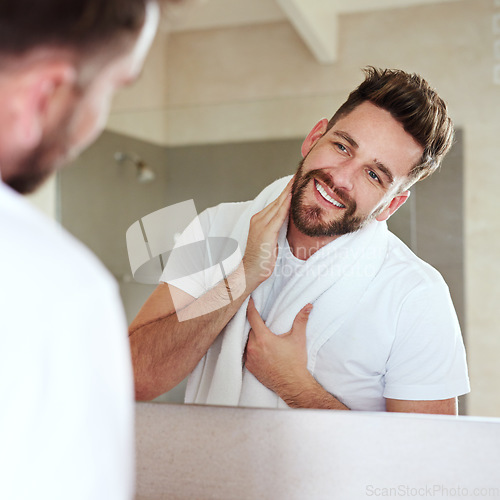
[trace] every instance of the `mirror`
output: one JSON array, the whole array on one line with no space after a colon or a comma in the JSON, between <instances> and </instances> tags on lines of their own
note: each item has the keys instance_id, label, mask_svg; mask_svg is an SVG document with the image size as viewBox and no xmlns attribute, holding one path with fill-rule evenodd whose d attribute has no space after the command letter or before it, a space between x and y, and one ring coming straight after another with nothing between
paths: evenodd
<instances>
[{"instance_id":1,"label":"mirror","mask_svg":"<svg viewBox=\"0 0 500 500\"><path fill-rule=\"evenodd\" d=\"M496 259L500 251L497 195L500 119L500 2L493 0L471 0L378 2L383 9L367 10L367 2L352 2L351 11L338 13L337 62L328 65L318 62L287 17L262 1L255 5L272 9L265 22L254 20L252 24L239 25L236 18L200 30L187 23L187 29L159 35L141 83L118 97L105 135L70 168L58 175L61 223L93 249L119 280L129 322L154 288L132 282L125 244L125 230L140 217L177 202L193 198L198 211L222 201L240 201L252 197L275 178L296 171L302 139L319 118L331 115L363 77L360 68L365 66L396 67L422 74L447 101L459 133L457 143L444 170L418 185L409 205L391 221L395 230L422 257L437 267L449 282L465 335L472 389L466 400L466 414L499 417L500 337L496 332L500 266ZM154 170L155 180L143 183L137 181L137 161L116 162L115 152L133 153ZM449 248L439 255L429 245L438 235ZM166 399L178 400L180 389ZM407 223L418 216L420 222Z\"/></svg>"}]
</instances>

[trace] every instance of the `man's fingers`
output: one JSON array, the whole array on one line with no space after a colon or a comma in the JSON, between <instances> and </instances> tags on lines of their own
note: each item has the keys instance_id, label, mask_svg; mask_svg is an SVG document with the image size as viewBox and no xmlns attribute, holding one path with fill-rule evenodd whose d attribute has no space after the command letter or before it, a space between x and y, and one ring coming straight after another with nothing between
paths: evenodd
<instances>
[{"instance_id":1,"label":"man's fingers","mask_svg":"<svg viewBox=\"0 0 500 500\"><path fill-rule=\"evenodd\" d=\"M276 213L275 220L280 219L282 223L289 211L291 202L291 191L289 191L287 195L284 199L279 206L277 211Z\"/></svg>"},{"instance_id":2,"label":"man's fingers","mask_svg":"<svg viewBox=\"0 0 500 500\"><path fill-rule=\"evenodd\" d=\"M293 176L287 184L283 190L277 198L274 203L275 203L279 206L283 204L291 194L292 190L293 183L295 176Z\"/></svg>"},{"instance_id":3,"label":"man's fingers","mask_svg":"<svg viewBox=\"0 0 500 500\"><path fill-rule=\"evenodd\" d=\"M292 183L290 180L287 186L277 199L261 211L253 215L250 221L250 228L247 240L247 246L244 257L245 271L252 290L270 276L275 266L277 255L276 249L280 228L282 227L288 213L290 205Z\"/></svg>"},{"instance_id":4,"label":"man's fingers","mask_svg":"<svg viewBox=\"0 0 500 500\"><path fill-rule=\"evenodd\" d=\"M278 214L282 215L283 211L285 214L289 212L288 211L290 204L292 188L294 178L293 176L285 188L276 199L272 202L259 213L265 223L267 224L274 221L277 215Z\"/></svg>"},{"instance_id":5,"label":"man's fingers","mask_svg":"<svg viewBox=\"0 0 500 500\"><path fill-rule=\"evenodd\" d=\"M291 332L297 333L305 335L307 323L309 318L310 313L312 310L313 306L312 304L308 304L302 308L296 316L293 323Z\"/></svg>"},{"instance_id":6,"label":"man's fingers","mask_svg":"<svg viewBox=\"0 0 500 500\"><path fill-rule=\"evenodd\" d=\"M264 216L263 221L268 228L273 228L273 230L278 230L282 225L288 214L290 209L291 199L291 192L282 199L278 199L274 201L270 210Z\"/></svg>"},{"instance_id":7,"label":"man's fingers","mask_svg":"<svg viewBox=\"0 0 500 500\"><path fill-rule=\"evenodd\" d=\"M254 332L258 331L262 331L263 328L267 328L264 321L262 319L255 306L254 302L252 298L250 298L247 309L247 317L251 327Z\"/></svg>"}]
</instances>

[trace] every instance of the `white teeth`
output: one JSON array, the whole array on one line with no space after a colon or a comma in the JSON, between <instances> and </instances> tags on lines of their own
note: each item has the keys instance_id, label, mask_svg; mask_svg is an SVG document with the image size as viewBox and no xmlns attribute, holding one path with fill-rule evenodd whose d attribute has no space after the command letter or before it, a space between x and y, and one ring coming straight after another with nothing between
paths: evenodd
<instances>
[{"instance_id":1,"label":"white teeth","mask_svg":"<svg viewBox=\"0 0 500 500\"><path fill-rule=\"evenodd\" d=\"M331 196L327 194L323 187L316 181L315 182L316 188L323 198L337 207L341 208L345 208L345 205L341 204L334 200Z\"/></svg>"}]
</instances>

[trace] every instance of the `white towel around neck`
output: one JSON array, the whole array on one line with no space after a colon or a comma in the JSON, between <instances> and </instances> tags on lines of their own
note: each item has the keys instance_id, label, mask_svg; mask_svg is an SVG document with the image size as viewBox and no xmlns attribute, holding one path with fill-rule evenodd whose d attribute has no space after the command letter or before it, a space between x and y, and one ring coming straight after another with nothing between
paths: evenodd
<instances>
[{"instance_id":1,"label":"white towel around neck","mask_svg":"<svg viewBox=\"0 0 500 500\"><path fill-rule=\"evenodd\" d=\"M382 265L387 252L388 232L386 223L374 221L359 231L339 237L319 250L307 260L300 275L293 276L278 294L266 320L267 325L276 335L290 331L295 315L309 302L315 306L308 319L307 332L308 370L313 374L318 349L334 335L349 335L340 328ZM194 370L189 379L185 399L186 403L262 407L287 407L283 400L263 385L243 367L243 355L250 328L246 315L248 298L227 325ZM220 205L217 210L241 211L233 228L229 228L227 236L237 239L243 254L245 248L251 216L261 210L279 196L291 177L286 177L273 183L251 202ZM274 273L251 294L257 309L262 310L271 292L275 277ZM288 220L280 230L278 244L281 253L285 242ZM217 225L217 215L213 222Z\"/></svg>"}]
</instances>

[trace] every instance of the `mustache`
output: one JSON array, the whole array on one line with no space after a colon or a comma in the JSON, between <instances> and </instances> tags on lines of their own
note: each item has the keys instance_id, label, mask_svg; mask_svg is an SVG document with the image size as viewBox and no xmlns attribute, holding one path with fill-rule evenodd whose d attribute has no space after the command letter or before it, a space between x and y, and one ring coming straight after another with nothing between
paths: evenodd
<instances>
[{"instance_id":1,"label":"mustache","mask_svg":"<svg viewBox=\"0 0 500 500\"><path fill-rule=\"evenodd\" d=\"M304 186L312 179L316 179L324 183L340 200L346 207L351 207L356 204L349 195L345 192L334 185L331 178L322 170L311 170L305 174L303 178L303 182L300 187Z\"/></svg>"}]
</instances>

